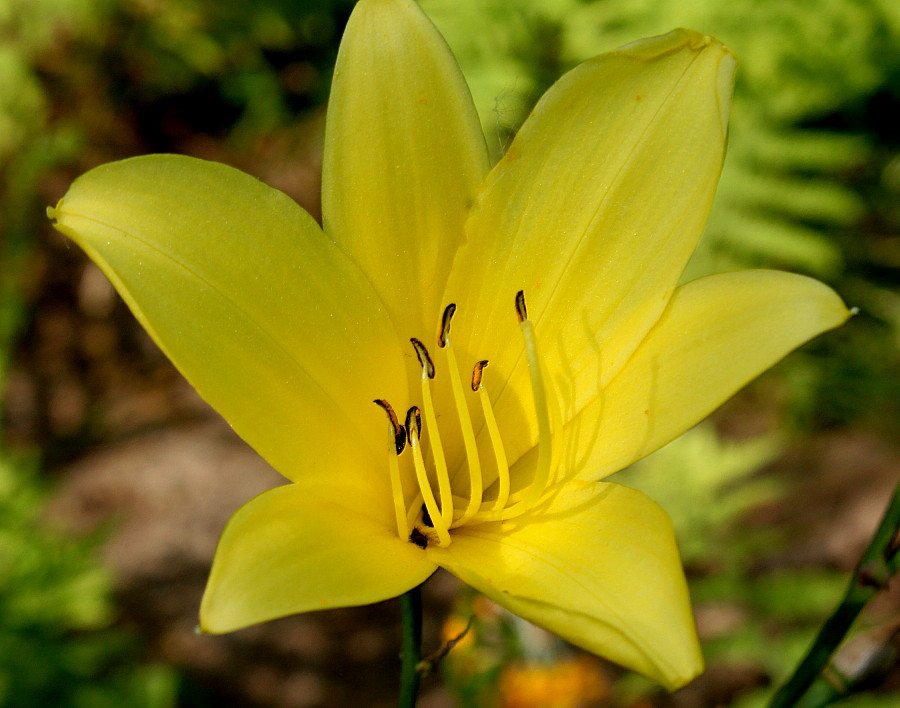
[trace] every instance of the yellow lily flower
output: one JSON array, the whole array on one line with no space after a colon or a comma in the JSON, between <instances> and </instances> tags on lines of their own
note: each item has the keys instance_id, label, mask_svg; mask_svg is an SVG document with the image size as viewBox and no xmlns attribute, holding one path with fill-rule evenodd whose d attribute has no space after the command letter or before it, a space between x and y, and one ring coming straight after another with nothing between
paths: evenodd
<instances>
[{"instance_id":1,"label":"yellow lily flower","mask_svg":"<svg viewBox=\"0 0 900 708\"><path fill-rule=\"evenodd\" d=\"M236 512L221 539L199 616L204 632L225 632L293 613L381 601L411 590L441 566L516 614L674 689L703 669L686 587L669 518L638 491L600 480L675 438L792 349L849 317L841 300L824 285L802 276L764 271L718 274L677 287L678 278L703 229L722 163L734 60L715 39L682 30L632 44L584 63L559 80L541 100L498 165L490 168L473 103L451 53L423 13L411 0L361 0L348 23L336 67L326 132L323 183L324 229L285 195L230 167L179 156L148 156L100 166L78 179L50 216L103 269L158 344L234 429L292 483L264 493Z\"/></svg>"}]
</instances>

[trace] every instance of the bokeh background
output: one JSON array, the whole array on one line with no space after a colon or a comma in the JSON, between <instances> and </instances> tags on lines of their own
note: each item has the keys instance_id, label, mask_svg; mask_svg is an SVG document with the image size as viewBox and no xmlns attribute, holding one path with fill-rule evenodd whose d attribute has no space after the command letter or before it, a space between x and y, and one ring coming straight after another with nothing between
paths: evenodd
<instances>
[{"instance_id":1,"label":"bokeh background","mask_svg":"<svg viewBox=\"0 0 900 708\"><path fill-rule=\"evenodd\" d=\"M322 132L332 66L351 0L0 0L0 630L0 706L104 708L390 706L394 700L400 622L397 603L304 615L217 638L195 635L196 611L217 536L230 514L247 499L281 481L190 389L133 320L105 279L80 251L50 229L43 214L77 175L101 162L149 152L180 152L232 164L285 191L318 216ZM810 274L831 284L859 313L847 326L806 346L727 403L713 418L617 478L658 498L676 520L709 667L704 677L672 697L509 616L440 573L427 584L426 652L470 629L425 685L421 705L517 708L759 706L791 668L838 597L900 474L900 5L888 0L421 0L456 53L473 90L490 148L498 157L543 89L578 61L637 38L683 26L718 35L740 58L727 164L707 234L686 276L761 265ZM900 621L900 596L894 587L876 598L854 631L890 648ZM889 660L850 706L900 706L900 673Z\"/></svg>"}]
</instances>

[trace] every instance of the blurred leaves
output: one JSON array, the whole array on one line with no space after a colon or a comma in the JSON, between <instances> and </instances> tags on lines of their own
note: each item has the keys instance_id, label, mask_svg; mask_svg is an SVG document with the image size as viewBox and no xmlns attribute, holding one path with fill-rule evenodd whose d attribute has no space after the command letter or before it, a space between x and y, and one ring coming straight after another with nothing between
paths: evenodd
<instances>
[{"instance_id":1,"label":"blurred leaves","mask_svg":"<svg viewBox=\"0 0 900 708\"><path fill-rule=\"evenodd\" d=\"M95 559L96 541L92 539L72 540L50 529L40 515L46 495L29 466L0 457L0 705L10 707L57 706L61 708L165 708L173 705L177 684L170 668L134 662L139 658L137 642L127 633L112 627L111 578Z\"/></svg>"}]
</instances>

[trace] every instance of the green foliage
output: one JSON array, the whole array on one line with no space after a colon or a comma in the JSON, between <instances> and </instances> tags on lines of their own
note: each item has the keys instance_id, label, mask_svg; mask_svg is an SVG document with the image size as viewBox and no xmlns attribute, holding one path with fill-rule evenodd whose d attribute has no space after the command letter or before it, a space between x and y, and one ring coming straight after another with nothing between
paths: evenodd
<instances>
[{"instance_id":1,"label":"green foliage","mask_svg":"<svg viewBox=\"0 0 900 708\"><path fill-rule=\"evenodd\" d=\"M167 0L163 2L119 3L110 20L116 31L110 33L98 47L101 52L123 58L123 71L116 79L127 82L128 100L151 105L163 99L165 109L174 108L172 98L180 96L194 114L211 113L201 119L212 123L191 126L202 129L211 127L223 134L252 135L291 123L298 111L322 102L327 95L331 68L342 28L353 5L352 0L233 0L227 3L210 0Z\"/></svg>"},{"instance_id":2,"label":"green foliage","mask_svg":"<svg viewBox=\"0 0 900 708\"><path fill-rule=\"evenodd\" d=\"M164 708L173 705L176 686L173 673L166 667L136 664L138 648L132 636L111 626L110 575L95 560L95 540L70 540L48 528L41 515L45 494L33 472L24 465L0 458L0 706L49 706L70 708Z\"/></svg>"}]
</instances>

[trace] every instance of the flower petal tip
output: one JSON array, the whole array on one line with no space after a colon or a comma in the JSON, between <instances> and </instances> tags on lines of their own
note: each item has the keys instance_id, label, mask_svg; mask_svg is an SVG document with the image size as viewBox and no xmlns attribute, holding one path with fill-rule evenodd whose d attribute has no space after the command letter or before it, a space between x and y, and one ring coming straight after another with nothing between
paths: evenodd
<instances>
[{"instance_id":1,"label":"flower petal tip","mask_svg":"<svg viewBox=\"0 0 900 708\"><path fill-rule=\"evenodd\" d=\"M644 61L653 61L670 54L686 49L698 55L705 54L705 59L718 64L716 81L723 134L727 126L736 65L736 57L730 49L715 37L679 27L665 34L642 39L626 44L614 53Z\"/></svg>"},{"instance_id":2,"label":"flower petal tip","mask_svg":"<svg viewBox=\"0 0 900 708\"><path fill-rule=\"evenodd\" d=\"M655 678L667 691L674 692L684 687L689 684L701 675L705 670L705 663L698 643L695 648L694 654L686 665L678 668L672 667L661 668L660 674L650 678Z\"/></svg>"},{"instance_id":3,"label":"flower petal tip","mask_svg":"<svg viewBox=\"0 0 900 708\"><path fill-rule=\"evenodd\" d=\"M678 28L664 34L640 39L626 44L619 48L616 53L629 56L643 60L652 60L685 48L695 52L701 52L710 48L724 55L732 55L731 51L717 39L709 35L705 35L689 29Z\"/></svg>"}]
</instances>

